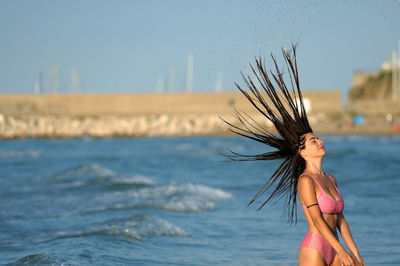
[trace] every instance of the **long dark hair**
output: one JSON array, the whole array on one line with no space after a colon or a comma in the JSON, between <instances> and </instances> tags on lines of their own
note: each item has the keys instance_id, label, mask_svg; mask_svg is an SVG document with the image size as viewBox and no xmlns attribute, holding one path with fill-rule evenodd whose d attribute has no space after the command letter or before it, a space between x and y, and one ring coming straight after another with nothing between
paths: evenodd
<instances>
[{"instance_id":1,"label":"long dark hair","mask_svg":"<svg viewBox=\"0 0 400 266\"><path fill-rule=\"evenodd\" d=\"M230 131L234 133L270 146L276 150L256 155L247 155L239 154L230 150L231 154L225 156L232 160L238 161L271 160L282 159L283 161L273 174L248 204L249 206L273 185L277 184L264 202L259 208L260 209L273 198L285 196L285 205L290 223L297 222L297 215L296 202L298 178L305 168L305 161L300 155L299 151L304 148L305 143L304 134L313 132L308 121L300 88L296 57L296 46L293 45L291 50L281 48L289 77L291 90L287 86L283 77L283 72L279 68L275 58L271 53L271 56L275 70L268 73L261 57L255 59L255 67L250 63L251 70L254 75L253 79L249 76L241 75L249 91L243 89L235 82L236 87L240 90L252 105L267 119L273 124L276 134L262 126L246 113L241 113L235 108L236 117L240 123L240 127L221 118L227 124ZM267 96L265 99L263 94Z\"/></svg>"}]
</instances>

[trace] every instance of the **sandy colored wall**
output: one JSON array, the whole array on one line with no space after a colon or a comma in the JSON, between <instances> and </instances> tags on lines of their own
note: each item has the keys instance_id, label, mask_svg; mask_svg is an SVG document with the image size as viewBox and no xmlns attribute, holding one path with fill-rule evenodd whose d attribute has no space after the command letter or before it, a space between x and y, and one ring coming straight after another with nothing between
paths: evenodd
<instances>
[{"instance_id":1,"label":"sandy colored wall","mask_svg":"<svg viewBox=\"0 0 400 266\"><path fill-rule=\"evenodd\" d=\"M378 76L378 74L374 72L354 72L352 78L352 86L355 87L363 85L369 78Z\"/></svg>"},{"instance_id":2,"label":"sandy colored wall","mask_svg":"<svg viewBox=\"0 0 400 266\"><path fill-rule=\"evenodd\" d=\"M385 115L389 113L399 115L400 113L400 100L395 101L389 100L367 99L362 99L364 100L349 101L348 107L348 111L355 114L376 115Z\"/></svg>"},{"instance_id":3,"label":"sandy colored wall","mask_svg":"<svg viewBox=\"0 0 400 266\"><path fill-rule=\"evenodd\" d=\"M142 115L175 114L211 114L217 112L221 114L233 114L232 103L241 110L247 112L254 112L254 108L250 105L242 94L238 92L223 92L219 93L148 93L126 94L68 94L46 95L0 95L0 113L6 116L48 115L87 116L115 115L119 116ZM310 99L311 105L312 113L342 113L341 95L340 91L305 91L303 97Z\"/></svg>"}]
</instances>

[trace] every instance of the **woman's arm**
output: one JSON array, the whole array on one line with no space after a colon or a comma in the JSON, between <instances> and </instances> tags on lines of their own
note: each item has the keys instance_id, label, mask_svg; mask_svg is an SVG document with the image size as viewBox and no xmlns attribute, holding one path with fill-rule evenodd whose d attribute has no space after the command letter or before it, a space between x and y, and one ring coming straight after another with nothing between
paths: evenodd
<instances>
[{"instance_id":1,"label":"woman's arm","mask_svg":"<svg viewBox=\"0 0 400 266\"><path fill-rule=\"evenodd\" d=\"M365 265L365 264L361 257L353 239L349 226L343 214L341 213L339 214L338 215L338 222L337 226L341 234L343 239L353 256L358 260L361 265Z\"/></svg>"},{"instance_id":2,"label":"woman's arm","mask_svg":"<svg viewBox=\"0 0 400 266\"><path fill-rule=\"evenodd\" d=\"M342 236L342 237L353 256L361 265L365 265L364 261L363 260L359 254L359 252L356 246L351 233L350 230L349 226L343 214L344 213L340 213L339 212L338 217L337 227ZM335 178L331 175L329 175L333 181L336 186L337 186L337 182Z\"/></svg>"},{"instance_id":3,"label":"woman's arm","mask_svg":"<svg viewBox=\"0 0 400 266\"><path fill-rule=\"evenodd\" d=\"M324 238L332 247L336 251L338 255L340 260L346 265L355 264L352 258L336 238L327 224L323 218L320 210L318 205L315 205L308 208L308 211L311 217L313 224ZM317 203L317 199L315 193L315 189L314 184L311 178L307 176L303 176L299 181L298 187L299 189L299 195L306 206L308 206Z\"/></svg>"}]
</instances>

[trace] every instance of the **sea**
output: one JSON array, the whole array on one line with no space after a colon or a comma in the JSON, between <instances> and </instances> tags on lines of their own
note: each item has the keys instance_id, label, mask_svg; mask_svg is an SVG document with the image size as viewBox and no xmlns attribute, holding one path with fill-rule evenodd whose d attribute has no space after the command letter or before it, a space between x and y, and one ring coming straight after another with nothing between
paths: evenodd
<instances>
[{"instance_id":1,"label":"sea","mask_svg":"<svg viewBox=\"0 0 400 266\"><path fill-rule=\"evenodd\" d=\"M30 139L0 141L0 264L5 265L297 265L298 248L306 233L307 227L300 205L297 209L297 223L288 223L288 217L284 211L284 197L272 202L257 210L266 198L262 197L250 206L246 205L279 165L279 161L232 162L222 155L232 151L245 154L263 153L272 149L262 144L234 136L213 137L131 138ZM359 251L367 265L400 265L400 136L321 135L327 153L323 161L323 170L335 176L345 204L344 213Z\"/></svg>"}]
</instances>

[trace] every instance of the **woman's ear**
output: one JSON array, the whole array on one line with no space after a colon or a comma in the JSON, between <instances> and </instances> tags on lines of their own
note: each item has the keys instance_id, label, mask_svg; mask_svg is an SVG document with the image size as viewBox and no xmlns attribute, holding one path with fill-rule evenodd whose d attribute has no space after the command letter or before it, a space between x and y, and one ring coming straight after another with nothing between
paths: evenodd
<instances>
[{"instance_id":1,"label":"woman's ear","mask_svg":"<svg viewBox=\"0 0 400 266\"><path fill-rule=\"evenodd\" d=\"M301 151L300 149L300 154L303 159L305 159L306 155L306 153L304 149L302 149Z\"/></svg>"}]
</instances>

